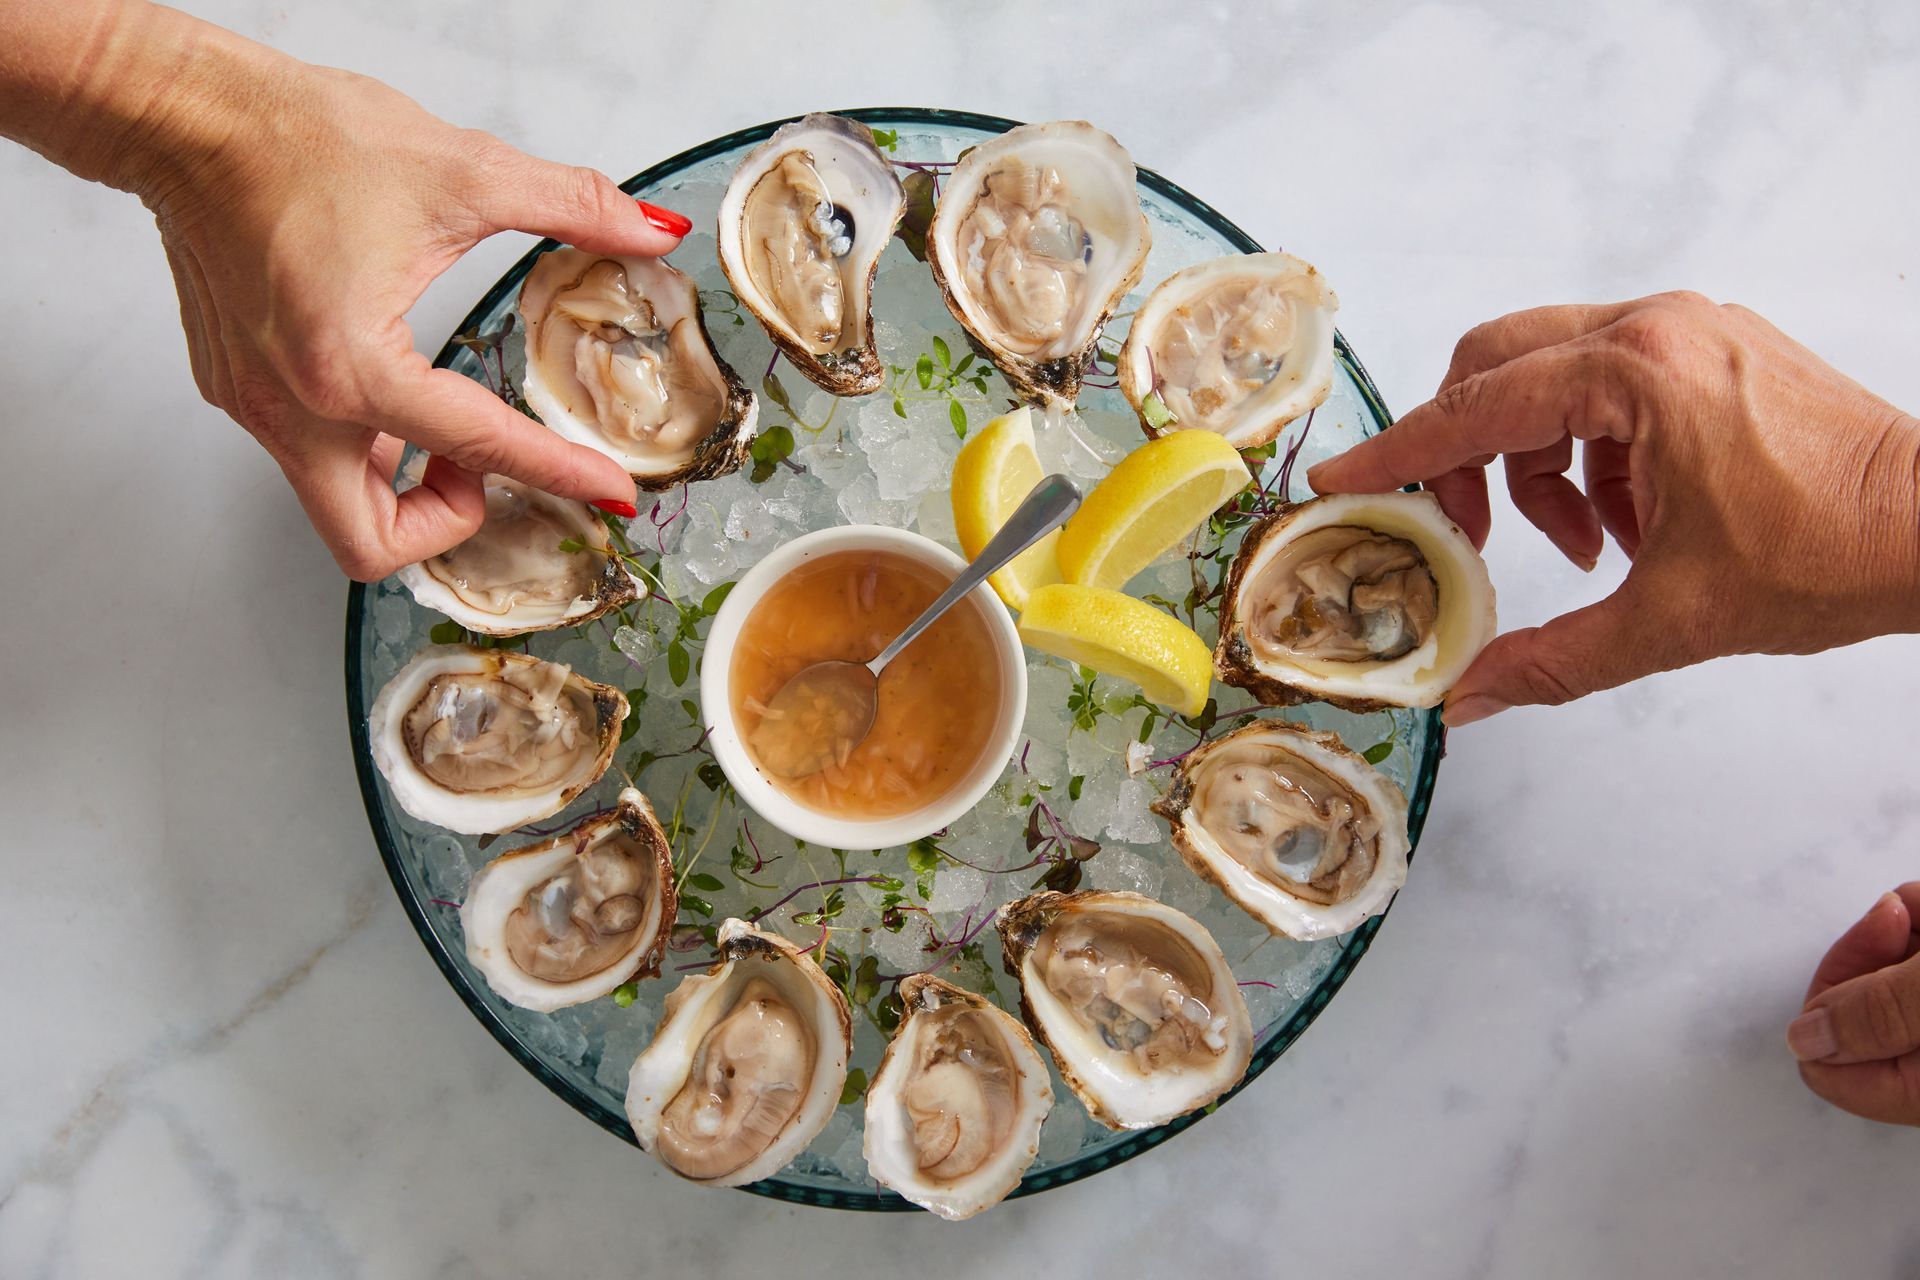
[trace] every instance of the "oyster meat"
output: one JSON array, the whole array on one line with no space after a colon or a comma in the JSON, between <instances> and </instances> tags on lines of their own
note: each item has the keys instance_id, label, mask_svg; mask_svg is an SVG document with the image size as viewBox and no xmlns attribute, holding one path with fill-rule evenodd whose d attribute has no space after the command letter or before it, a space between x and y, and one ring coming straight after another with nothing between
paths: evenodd
<instances>
[{"instance_id":1,"label":"oyster meat","mask_svg":"<svg viewBox=\"0 0 1920 1280\"><path fill-rule=\"evenodd\" d=\"M997 921L1007 968L1020 982L1022 1015L1052 1053L1061 1075L1094 1119L1112 1129L1138 1129L1157 1125L1213 1102L1242 1078L1251 1060L1251 1020L1235 979L1212 936L1190 916L1135 893L1088 891L1066 894L1044 890L1007 904Z\"/></svg>"},{"instance_id":2,"label":"oyster meat","mask_svg":"<svg viewBox=\"0 0 1920 1280\"><path fill-rule=\"evenodd\" d=\"M1285 253L1261 253L1224 257L1179 271L1158 285L1138 311L1118 363L1118 382L1150 436L1165 430L1196 429L1215 431L1243 450L1274 440L1285 426L1325 400L1333 380L1336 297L1314 266Z\"/></svg>"},{"instance_id":3,"label":"oyster meat","mask_svg":"<svg viewBox=\"0 0 1920 1280\"><path fill-rule=\"evenodd\" d=\"M717 236L720 262L739 301L758 318L782 353L813 382L837 396L865 395L879 389L886 375L873 334L871 296L879 260L906 208L902 184L864 123L817 113L784 126L742 159L720 204Z\"/></svg>"},{"instance_id":4,"label":"oyster meat","mask_svg":"<svg viewBox=\"0 0 1920 1280\"><path fill-rule=\"evenodd\" d=\"M599 998L633 978L656 976L678 906L669 844L648 800L639 790L623 789L613 810L587 820L556 838L499 855L474 876L460 911L468 958L497 994L519 1006L545 1012Z\"/></svg>"},{"instance_id":5,"label":"oyster meat","mask_svg":"<svg viewBox=\"0 0 1920 1280\"><path fill-rule=\"evenodd\" d=\"M640 1145L677 1175L706 1185L737 1186L767 1177L783 1168L826 1126L844 1090L852 1026L845 998L808 955L783 938L730 918L718 930L719 959L706 974L689 976L666 998L664 1016L631 1071L625 1107Z\"/></svg>"},{"instance_id":6,"label":"oyster meat","mask_svg":"<svg viewBox=\"0 0 1920 1280\"><path fill-rule=\"evenodd\" d=\"M1273 706L1319 699L1358 712L1390 706L1435 707L1496 631L1494 593L1483 559L1430 493L1395 492L1370 495L1332 495L1288 507L1249 530L1233 564L1221 608L1222 631L1214 662L1221 678Z\"/></svg>"},{"instance_id":7,"label":"oyster meat","mask_svg":"<svg viewBox=\"0 0 1920 1280\"><path fill-rule=\"evenodd\" d=\"M1168 792L1153 808L1171 824L1173 843L1190 868L1275 932L1308 941L1344 933L1385 910L1406 878L1409 847L1406 802L1392 782L1331 734L1277 721L1258 721L1205 744L1182 760Z\"/></svg>"},{"instance_id":8,"label":"oyster meat","mask_svg":"<svg viewBox=\"0 0 1920 1280\"><path fill-rule=\"evenodd\" d=\"M727 474L739 467L751 444L757 417L757 400L715 350L704 323L694 282L661 259L592 254L562 247L540 256L527 277L518 300L526 341L525 397L544 424L565 438L603 452L628 470L640 488L656 490Z\"/></svg>"},{"instance_id":9,"label":"oyster meat","mask_svg":"<svg viewBox=\"0 0 1920 1280\"><path fill-rule=\"evenodd\" d=\"M867 1093L864 1140L866 1162L876 1181L950 1221L967 1218L995 1204L1013 1189L1037 1154L1040 1131L1054 1099L1046 1066L1025 1029L1014 1018L979 996L924 973L907 976L899 986L904 1013Z\"/></svg>"},{"instance_id":10,"label":"oyster meat","mask_svg":"<svg viewBox=\"0 0 1920 1280\"><path fill-rule=\"evenodd\" d=\"M369 716L370 750L397 803L415 818L461 833L478 834L509 830L555 813L601 777L611 761L628 707L621 691L588 680L562 665L507 650L448 645L424 648L379 692Z\"/></svg>"},{"instance_id":11,"label":"oyster meat","mask_svg":"<svg viewBox=\"0 0 1920 1280\"><path fill-rule=\"evenodd\" d=\"M502 638L584 623L635 600L639 588L614 551L608 529L585 503L562 499L503 476L485 477L486 519L478 531L449 551L401 569L398 577L422 606L437 610L470 631Z\"/></svg>"},{"instance_id":12,"label":"oyster meat","mask_svg":"<svg viewBox=\"0 0 1920 1280\"><path fill-rule=\"evenodd\" d=\"M956 165L944 184L927 237L928 262L950 310L1025 401L1069 406L1077 397L1084 369L1107 320L1140 277L1152 240L1139 200L1132 158L1112 137L1081 120L1019 126L970 150Z\"/></svg>"}]
</instances>

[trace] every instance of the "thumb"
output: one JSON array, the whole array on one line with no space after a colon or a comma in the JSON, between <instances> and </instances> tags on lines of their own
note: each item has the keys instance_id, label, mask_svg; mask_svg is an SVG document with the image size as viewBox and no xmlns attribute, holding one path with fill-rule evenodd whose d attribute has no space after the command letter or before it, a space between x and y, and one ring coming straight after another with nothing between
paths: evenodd
<instances>
[{"instance_id":1,"label":"thumb","mask_svg":"<svg viewBox=\"0 0 1920 1280\"><path fill-rule=\"evenodd\" d=\"M674 249L693 224L684 215L631 198L604 174L590 168L553 163L509 148L506 160L491 167L478 212L490 231L519 230L551 238L596 253L660 256Z\"/></svg>"},{"instance_id":2,"label":"thumb","mask_svg":"<svg viewBox=\"0 0 1920 1280\"><path fill-rule=\"evenodd\" d=\"M1787 1043L1796 1057L1804 1061L1835 1065L1884 1061L1920 1050L1920 955L1855 978L1835 986L1813 1000L1809 1009L1790 1024Z\"/></svg>"},{"instance_id":3,"label":"thumb","mask_svg":"<svg viewBox=\"0 0 1920 1280\"><path fill-rule=\"evenodd\" d=\"M1446 725L1455 727L1480 720L1514 706L1561 704L1671 666L1651 650L1650 637L1662 631L1637 614L1633 594L1625 583L1611 597L1556 618L1539 627L1507 632L1487 645L1449 693L1443 715Z\"/></svg>"}]
</instances>

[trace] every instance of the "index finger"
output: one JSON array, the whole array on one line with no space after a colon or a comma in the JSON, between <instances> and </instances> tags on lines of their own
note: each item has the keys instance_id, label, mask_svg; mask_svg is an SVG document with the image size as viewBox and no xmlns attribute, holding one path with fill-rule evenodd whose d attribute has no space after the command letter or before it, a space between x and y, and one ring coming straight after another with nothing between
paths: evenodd
<instances>
[{"instance_id":1,"label":"index finger","mask_svg":"<svg viewBox=\"0 0 1920 1280\"><path fill-rule=\"evenodd\" d=\"M1593 429L1594 389L1605 385L1599 350L1582 341L1534 351L1451 385L1433 399L1404 415L1394 426L1309 469L1308 480L1317 492L1384 492L1444 475L1484 455L1542 449L1569 435L1584 435Z\"/></svg>"},{"instance_id":2,"label":"index finger","mask_svg":"<svg viewBox=\"0 0 1920 1280\"><path fill-rule=\"evenodd\" d=\"M1902 892L1886 893L1833 944L1817 966L1806 995L1809 1002L1839 984L1903 961L1906 957L1914 920L1909 906L1920 905L1920 885L1902 886ZM1911 904L1907 900L1908 892L1915 901Z\"/></svg>"}]
</instances>

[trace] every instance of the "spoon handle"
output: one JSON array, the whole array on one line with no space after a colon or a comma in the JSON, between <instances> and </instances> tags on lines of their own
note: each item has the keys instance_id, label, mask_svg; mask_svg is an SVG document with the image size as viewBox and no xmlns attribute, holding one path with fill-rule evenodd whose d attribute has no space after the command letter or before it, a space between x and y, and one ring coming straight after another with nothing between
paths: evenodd
<instances>
[{"instance_id":1,"label":"spoon handle","mask_svg":"<svg viewBox=\"0 0 1920 1280\"><path fill-rule=\"evenodd\" d=\"M1081 494L1071 479L1056 473L1041 480L981 552L953 583L867 666L875 676L930 625L989 576L1064 523L1081 504Z\"/></svg>"}]
</instances>

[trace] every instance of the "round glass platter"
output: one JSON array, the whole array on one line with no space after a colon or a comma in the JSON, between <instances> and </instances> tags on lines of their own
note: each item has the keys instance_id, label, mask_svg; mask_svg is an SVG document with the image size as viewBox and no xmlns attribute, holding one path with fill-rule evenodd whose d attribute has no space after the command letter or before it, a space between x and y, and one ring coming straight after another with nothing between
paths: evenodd
<instances>
[{"instance_id":1,"label":"round glass platter","mask_svg":"<svg viewBox=\"0 0 1920 1280\"><path fill-rule=\"evenodd\" d=\"M810 529L846 522L906 526L955 547L947 477L963 436L1009 407L1007 388L946 310L923 262L898 238L884 254L873 300L888 387L860 400L837 401L793 371L728 291L711 234L720 195L739 158L784 121L729 134L661 163L622 184L628 192L687 214L696 227L669 260L696 280L714 345L761 399L755 458L733 476L645 496L637 520L615 523L653 591L626 615L526 639L527 651L628 691L634 707L613 771L560 816L495 838L459 837L405 815L370 760L366 714L381 686L422 646L455 638L453 624L416 604L395 578L350 590L346 638L346 687L352 743L371 827L400 899L428 951L476 1017L538 1079L609 1132L633 1141L622 1105L628 1072L674 983L710 964L713 926L737 914L815 948L854 1005L854 1071L845 1101L821 1135L783 1172L746 1189L797 1203L873 1211L913 1207L873 1184L861 1155L862 1091L899 1013L895 986L904 974L929 969L1018 1013L1018 988L1003 970L992 919L1000 905L1039 886L1139 890L1193 915L1218 939L1246 996L1258 1039L1244 1082L1215 1105L1150 1131L1112 1132L1096 1124L1055 1076L1055 1104L1018 1197L1086 1177L1158 1145L1232 1099L1291 1046L1343 984L1385 918L1316 944L1276 938L1185 868L1147 805L1165 788L1175 760L1200 741L1263 714L1333 730L1405 791L1416 845L1432 799L1443 738L1437 712L1351 714L1320 704L1268 710L1223 685L1205 714L1188 720L1147 705L1132 686L1030 653L1031 696L1021 749L987 800L937 838L906 849L836 851L796 844L738 804L704 750L703 713L697 702L701 637L727 586L775 545ZM614 798L625 774L648 793L673 839L682 910L662 974L585 1005L541 1015L503 1002L468 962L457 910L471 875L492 856L568 827ZM1035 422L1044 464L1090 484L1145 437L1113 381L1112 361L1133 310L1156 283L1183 266L1260 246L1205 203L1144 168L1138 182L1154 245L1140 285L1120 307L1073 416ZM1266 500L1306 498L1305 468L1391 423L1360 361L1340 338L1334 388L1326 402L1253 461ZM1017 122L957 112L887 108L844 112L876 128L915 195L933 185L961 150ZM543 242L483 296L436 361L513 397L524 360L512 311L521 283ZM1252 515L1224 519L1138 576L1129 589L1216 637L1208 601Z\"/></svg>"}]
</instances>

